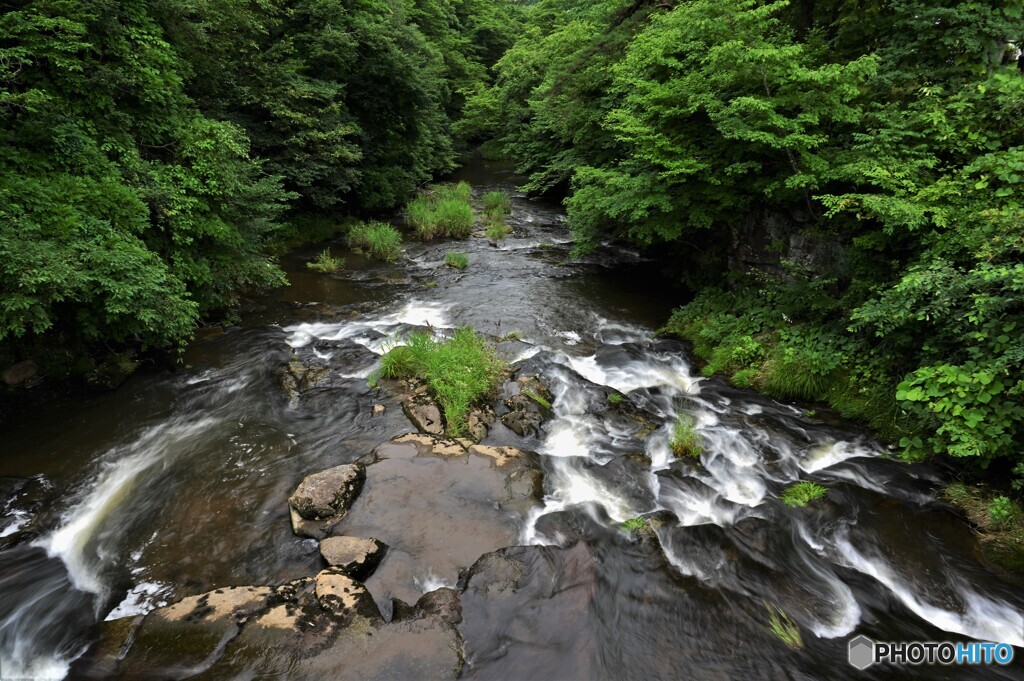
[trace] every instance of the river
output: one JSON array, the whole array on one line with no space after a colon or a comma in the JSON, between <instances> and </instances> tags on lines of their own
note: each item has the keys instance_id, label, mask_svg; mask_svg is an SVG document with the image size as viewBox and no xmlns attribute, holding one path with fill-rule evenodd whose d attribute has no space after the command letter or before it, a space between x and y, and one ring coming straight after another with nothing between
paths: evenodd
<instances>
[{"instance_id":1,"label":"river","mask_svg":"<svg viewBox=\"0 0 1024 681\"><path fill-rule=\"evenodd\" d=\"M59 396L23 411L3 425L0 550L0 677L64 678L94 639L98 621L132 615L228 584L275 584L317 573L321 565L316 543L292 535L285 500L305 474L351 461L411 427L399 409L373 416L378 394L366 381L387 341L417 328L449 329L469 325L496 337L516 332L515 357L545 379L554 394L553 417L536 438L495 431L491 441L539 452L544 473L543 508L520 520L522 545L586 545L588 592L582 608L553 588L521 589L498 627L488 614L467 612L461 627L466 641L466 679L785 679L906 678L917 673L877 667L861 673L846 664L847 641L857 632L878 640L992 640L1024 647L1024 597L1019 586L999 580L975 558L976 540L963 520L934 498L943 481L937 470L894 462L862 429L799 405L783 403L697 375L682 343L653 336L672 308L652 264L629 250L605 249L580 260L569 259L569 236L560 207L515 195L511 237L495 248L486 241L409 243L400 262L380 265L348 253L348 267L337 276L309 272L303 265L319 249L309 248L284 258L291 284L248 308L236 329L201 332L176 372L146 367L114 393ZM313 354L331 365L331 380L295 405L287 402L273 373L295 353ZM700 464L676 460L667 447L672 424L682 411L694 416L705 447ZM476 159L458 174L479 192L499 187L513 192L517 179L504 165ZM783 506L777 495L795 480L814 480L828 487L828 498L800 510ZM1007 668L929 667L928 678L1024 678L1020 661ZM772 606L787 612L803 633L804 649L792 650L767 631ZM536 580L575 579L580 554L554 551ZM657 558L621 528L621 522L640 516L656 518ZM442 267L446 251L465 250L472 261L464 272ZM424 590L455 579L424 568ZM626 393L629 410L609 408L608 395ZM655 425L641 434L632 413Z\"/></svg>"}]
</instances>

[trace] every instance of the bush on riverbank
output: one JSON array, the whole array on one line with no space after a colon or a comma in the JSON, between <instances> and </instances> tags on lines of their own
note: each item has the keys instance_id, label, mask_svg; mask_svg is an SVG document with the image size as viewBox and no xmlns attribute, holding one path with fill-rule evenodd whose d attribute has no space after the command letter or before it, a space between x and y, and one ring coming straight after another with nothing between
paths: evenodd
<instances>
[{"instance_id":1,"label":"bush on riverbank","mask_svg":"<svg viewBox=\"0 0 1024 681\"><path fill-rule=\"evenodd\" d=\"M506 364L497 355L493 346L468 326L455 331L450 339L439 341L426 332L413 333L406 341L406 345L394 347L382 357L380 375L386 378L419 378L426 382L442 408L449 435L456 436L465 433L469 411L499 386Z\"/></svg>"},{"instance_id":2,"label":"bush on riverbank","mask_svg":"<svg viewBox=\"0 0 1024 681\"><path fill-rule=\"evenodd\" d=\"M351 230L348 237L348 242L350 247L364 251L374 258L388 262L396 261L401 253L402 236L392 225L381 222L373 222L366 224L357 224Z\"/></svg>"}]
</instances>

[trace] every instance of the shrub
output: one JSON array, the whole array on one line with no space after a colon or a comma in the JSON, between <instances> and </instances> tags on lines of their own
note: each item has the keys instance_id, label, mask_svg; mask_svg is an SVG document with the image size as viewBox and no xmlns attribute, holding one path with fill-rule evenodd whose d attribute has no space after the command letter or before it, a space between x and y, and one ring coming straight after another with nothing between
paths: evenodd
<instances>
[{"instance_id":1,"label":"shrub","mask_svg":"<svg viewBox=\"0 0 1024 681\"><path fill-rule=\"evenodd\" d=\"M500 216L509 214L511 211L511 197L506 192L500 191L492 191L487 193L483 197L483 204L485 213L491 216Z\"/></svg>"},{"instance_id":2,"label":"shrub","mask_svg":"<svg viewBox=\"0 0 1024 681\"><path fill-rule=\"evenodd\" d=\"M345 261L343 258L333 258L329 248L319 253L313 261L307 263L307 267L312 270L324 273L331 273L336 272L344 267Z\"/></svg>"},{"instance_id":3,"label":"shrub","mask_svg":"<svg viewBox=\"0 0 1024 681\"><path fill-rule=\"evenodd\" d=\"M374 258L390 262L396 260L401 253L402 236L392 225L381 222L372 222L368 224L360 224L353 227L349 234L348 240L350 247L359 249L364 251Z\"/></svg>"},{"instance_id":4,"label":"shrub","mask_svg":"<svg viewBox=\"0 0 1024 681\"><path fill-rule=\"evenodd\" d=\"M803 481L795 484L786 489L779 497L782 502L788 506L795 508L805 506L812 501L824 497L827 493L827 489L819 484L807 481Z\"/></svg>"},{"instance_id":5,"label":"shrub","mask_svg":"<svg viewBox=\"0 0 1024 681\"><path fill-rule=\"evenodd\" d=\"M407 345L393 348L382 357L380 374L389 377L419 377L426 382L437 399L443 411L449 435L456 436L464 433L469 410L496 388L506 365L496 354L494 348L470 328L466 327L456 330L452 338L445 341L437 341L425 332L414 333L406 341Z\"/></svg>"},{"instance_id":6,"label":"shrub","mask_svg":"<svg viewBox=\"0 0 1024 681\"><path fill-rule=\"evenodd\" d=\"M669 444L671 450L677 457L690 456L696 458L702 454L703 450L700 438L696 431L693 418L685 414L678 415Z\"/></svg>"},{"instance_id":7,"label":"shrub","mask_svg":"<svg viewBox=\"0 0 1024 681\"><path fill-rule=\"evenodd\" d=\"M465 269L469 263L469 256L465 253L452 251L447 253L445 260L445 265L458 269Z\"/></svg>"},{"instance_id":8,"label":"shrub","mask_svg":"<svg viewBox=\"0 0 1024 681\"><path fill-rule=\"evenodd\" d=\"M621 403L624 399L622 395L617 393L613 393L608 396L608 402L613 405L617 405Z\"/></svg>"}]
</instances>

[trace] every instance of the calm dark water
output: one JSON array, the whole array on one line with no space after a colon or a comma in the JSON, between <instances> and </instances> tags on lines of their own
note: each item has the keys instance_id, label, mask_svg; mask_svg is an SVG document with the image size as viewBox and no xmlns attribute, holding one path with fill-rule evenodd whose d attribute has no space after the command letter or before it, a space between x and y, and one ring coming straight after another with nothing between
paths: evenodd
<instances>
[{"instance_id":1,"label":"calm dark water","mask_svg":"<svg viewBox=\"0 0 1024 681\"><path fill-rule=\"evenodd\" d=\"M515 331L523 340L506 351L544 377L555 395L554 418L539 437L520 438L501 428L490 439L540 452L545 475L544 509L523 519L517 556L530 568L513 596L498 603L470 587L464 595L465 677L476 679L647 679L1024 678L1020 661L1008 668L853 669L845 664L847 641L858 632L880 640L994 640L1024 646L1021 589L990 574L976 559L971 529L933 498L942 481L927 467L895 464L861 430L694 374L683 344L653 337L672 309L653 265L630 252L606 249L577 262L568 258L568 231L559 207L515 197L512 236L497 249L483 240L407 244L405 259L392 265L371 263L347 252L348 268L336 276L310 273L303 266L319 247L286 258L291 284L253 306L238 329L200 334L177 373L145 369L115 393L55 398L3 424L0 460L4 509L0 557L0 675L59 679L95 638L95 624L226 585L280 583L319 571L317 544L292 535L284 501L304 474L354 460L410 426L399 410L371 417L378 396L366 380L387 342L415 328L450 329L467 324L498 337ZM273 375L294 353L330 364L330 379L291 405ZM700 465L675 459L667 449L671 425L682 411L695 417L705 445ZM476 160L459 173L480 191L514 187L517 179L505 166ZM828 486L828 498L806 509L789 509L776 497L798 478ZM771 607L781 608L801 627L805 648L792 651L767 630ZM641 516L654 520L656 539L642 542L621 529L621 522ZM461 273L441 266L451 249L468 251L472 264ZM608 394L626 393L629 410L610 408Z\"/></svg>"}]
</instances>

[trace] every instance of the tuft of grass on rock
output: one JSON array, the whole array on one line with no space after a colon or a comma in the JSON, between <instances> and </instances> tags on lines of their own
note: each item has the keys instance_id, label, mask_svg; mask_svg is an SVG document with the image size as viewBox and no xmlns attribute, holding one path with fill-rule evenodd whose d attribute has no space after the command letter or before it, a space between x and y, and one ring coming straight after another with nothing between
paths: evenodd
<instances>
[{"instance_id":1,"label":"tuft of grass on rock","mask_svg":"<svg viewBox=\"0 0 1024 681\"><path fill-rule=\"evenodd\" d=\"M332 256L329 248L319 253L312 261L307 263L307 267L312 270L323 273L333 273L338 271L344 267L345 262L344 258L336 258Z\"/></svg>"},{"instance_id":2,"label":"tuft of grass on rock","mask_svg":"<svg viewBox=\"0 0 1024 681\"><path fill-rule=\"evenodd\" d=\"M359 224L354 226L349 233L348 242L351 248L362 250L373 258L390 262L397 260L401 253L402 236L392 225L382 222L373 222L366 224Z\"/></svg>"},{"instance_id":3,"label":"tuft of grass on rock","mask_svg":"<svg viewBox=\"0 0 1024 681\"><path fill-rule=\"evenodd\" d=\"M617 405L623 402L623 396L617 393L613 393L608 396L608 402L613 405Z\"/></svg>"},{"instance_id":4,"label":"tuft of grass on rock","mask_svg":"<svg viewBox=\"0 0 1024 681\"><path fill-rule=\"evenodd\" d=\"M406 219L420 239L425 240L446 236L465 238L471 234L475 222L475 218L471 204L472 189L468 183L461 182L456 185L434 185L408 203L405 211Z\"/></svg>"},{"instance_id":5,"label":"tuft of grass on rock","mask_svg":"<svg viewBox=\"0 0 1024 681\"><path fill-rule=\"evenodd\" d=\"M501 220L489 220L485 231L485 236L492 241L498 242L508 237L511 232L510 228Z\"/></svg>"},{"instance_id":6,"label":"tuft of grass on rock","mask_svg":"<svg viewBox=\"0 0 1024 681\"><path fill-rule=\"evenodd\" d=\"M785 612L777 606L769 605L769 630L778 638L791 648L796 649L804 648L801 634L799 628Z\"/></svg>"},{"instance_id":7,"label":"tuft of grass on rock","mask_svg":"<svg viewBox=\"0 0 1024 681\"><path fill-rule=\"evenodd\" d=\"M819 499L825 496L828 490L824 487L816 483L807 481L801 481L789 487L783 491L779 498L784 504L793 508L803 507L812 501Z\"/></svg>"},{"instance_id":8,"label":"tuft of grass on rock","mask_svg":"<svg viewBox=\"0 0 1024 681\"><path fill-rule=\"evenodd\" d=\"M484 210L487 215L492 216L503 216L511 213L511 197L507 192L501 191L492 191L485 194L482 199Z\"/></svg>"},{"instance_id":9,"label":"tuft of grass on rock","mask_svg":"<svg viewBox=\"0 0 1024 681\"><path fill-rule=\"evenodd\" d=\"M437 340L425 332L417 332L408 337L405 344L390 349L381 359L380 375L389 378L419 378L425 381L442 407L449 436L457 436L466 432L468 413L499 385L506 363L496 356L495 349L472 328L462 327L449 340Z\"/></svg>"},{"instance_id":10,"label":"tuft of grass on rock","mask_svg":"<svg viewBox=\"0 0 1024 681\"><path fill-rule=\"evenodd\" d=\"M700 435L696 432L695 423L692 417L686 414L680 414L677 419L668 445L676 457L689 456L695 458L699 458L703 451Z\"/></svg>"},{"instance_id":11,"label":"tuft of grass on rock","mask_svg":"<svg viewBox=\"0 0 1024 681\"><path fill-rule=\"evenodd\" d=\"M469 256L465 253L452 251L447 253L445 259L445 265L458 269L465 269L469 263Z\"/></svg>"},{"instance_id":12,"label":"tuft of grass on rock","mask_svg":"<svg viewBox=\"0 0 1024 681\"><path fill-rule=\"evenodd\" d=\"M627 531L638 531L642 529L646 526L646 520L641 517L634 517L636 518L631 518L620 524L622 528Z\"/></svg>"}]
</instances>

